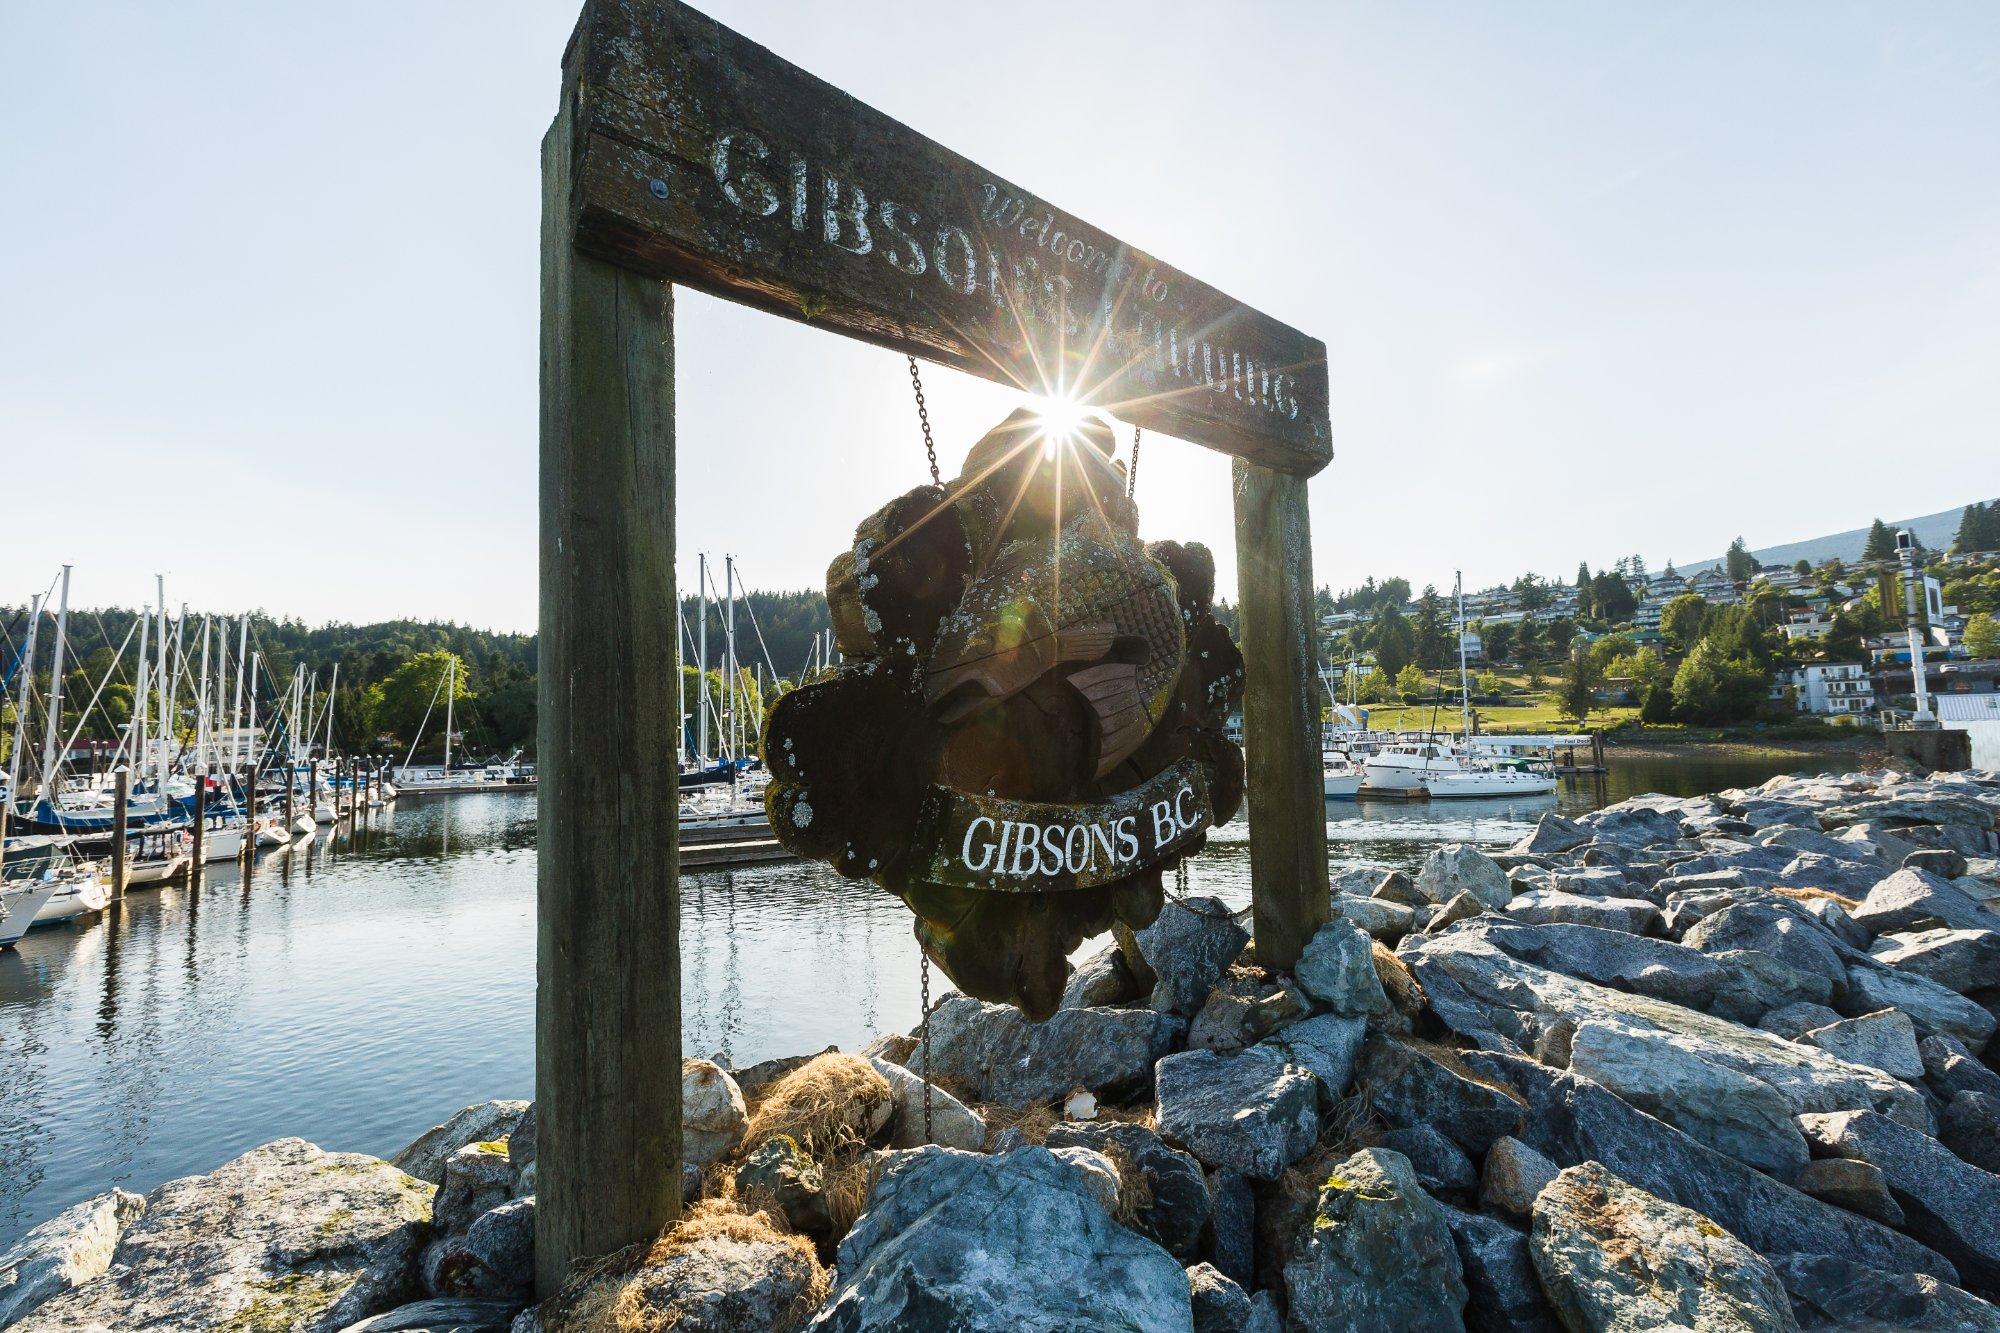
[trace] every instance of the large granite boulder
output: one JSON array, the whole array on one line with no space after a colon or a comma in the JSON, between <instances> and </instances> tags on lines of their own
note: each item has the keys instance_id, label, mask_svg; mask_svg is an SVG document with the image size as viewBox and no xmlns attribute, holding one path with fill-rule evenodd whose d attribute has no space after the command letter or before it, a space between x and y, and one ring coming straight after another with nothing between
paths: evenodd
<instances>
[{"instance_id":1,"label":"large granite boulder","mask_svg":"<svg viewBox=\"0 0 2000 1333\"><path fill-rule=\"evenodd\" d=\"M1348 920L1335 918L1320 928L1306 946L1292 973L1298 989L1320 1010L1347 1018L1387 1014L1389 1003L1373 964L1371 936Z\"/></svg>"},{"instance_id":2,"label":"large granite boulder","mask_svg":"<svg viewBox=\"0 0 2000 1333\"><path fill-rule=\"evenodd\" d=\"M1769 1333L1796 1329L1790 1302L1778 1276L1761 1256L1702 1214L1639 1190L1593 1161L1564 1170L1535 1201L1529 1246L1544 1289L1566 1327L1581 1330L1668 1328Z\"/></svg>"},{"instance_id":3,"label":"large granite boulder","mask_svg":"<svg viewBox=\"0 0 2000 1333\"><path fill-rule=\"evenodd\" d=\"M1771 1264L1792 1298L1793 1309L1803 1327L1814 1329L1846 1329L1923 1331L1927 1333L2000 1333L2000 1308L1925 1274L1889 1271L1830 1256L1804 1254L1776 1256Z\"/></svg>"},{"instance_id":4,"label":"large granite boulder","mask_svg":"<svg viewBox=\"0 0 2000 1333\"><path fill-rule=\"evenodd\" d=\"M1151 1008L1192 1019L1250 938L1228 907L1213 897L1191 897L1166 903L1151 925L1131 933L1127 962L1142 986L1151 981Z\"/></svg>"},{"instance_id":5,"label":"large granite boulder","mask_svg":"<svg viewBox=\"0 0 2000 1333\"><path fill-rule=\"evenodd\" d=\"M425 1288L433 1297L501 1299L524 1305L533 1292L535 1198L531 1196L506 1201L475 1218L463 1232L439 1237L424 1249L421 1262Z\"/></svg>"},{"instance_id":6,"label":"large granite boulder","mask_svg":"<svg viewBox=\"0 0 2000 1333\"><path fill-rule=\"evenodd\" d=\"M1017 1333L1037 1329L1127 1330L1131 1333L1172 1333L1192 1329L1190 1281L1179 1263L1159 1245L1112 1221L1078 1171L1042 1147L1026 1146L1003 1155L986 1156L933 1147L889 1154L871 1184L865 1209L838 1249L838 1286L812 1326L816 1333L858 1333L862 1330L950 1329L960 1333Z\"/></svg>"},{"instance_id":7,"label":"large granite boulder","mask_svg":"<svg viewBox=\"0 0 2000 1333\"><path fill-rule=\"evenodd\" d=\"M1112 942L1078 964L1068 978L1060 1003L1062 1009L1117 1006L1138 997L1143 991L1126 962L1123 950Z\"/></svg>"},{"instance_id":8,"label":"large granite boulder","mask_svg":"<svg viewBox=\"0 0 2000 1333\"><path fill-rule=\"evenodd\" d=\"M116 1189L75 1204L32 1229L0 1256L0 1328L7 1328L49 1299L102 1275L109 1267L114 1250L126 1228L145 1211L145 1200L139 1195Z\"/></svg>"},{"instance_id":9,"label":"large granite boulder","mask_svg":"<svg viewBox=\"0 0 2000 1333\"><path fill-rule=\"evenodd\" d=\"M1961 1159L1991 1173L2000 1174L2000 1096L1978 1091L1964 1091L1955 1096L1940 1115L1939 1140Z\"/></svg>"},{"instance_id":10,"label":"large granite boulder","mask_svg":"<svg viewBox=\"0 0 2000 1333\"><path fill-rule=\"evenodd\" d=\"M1882 934L1869 949L1871 955L1886 965L1924 977L1961 994L2000 983L2000 929L1971 930L1942 927L1925 930Z\"/></svg>"},{"instance_id":11,"label":"large granite boulder","mask_svg":"<svg viewBox=\"0 0 2000 1333\"><path fill-rule=\"evenodd\" d=\"M1965 1162L1933 1138L1870 1111L1801 1115L1800 1124L1816 1151L1865 1161L1881 1170L1891 1193L1906 1215L1906 1230L1950 1259L1974 1289L2000 1290L2000 1177Z\"/></svg>"},{"instance_id":12,"label":"large granite boulder","mask_svg":"<svg viewBox=\"0 0 2000 1333\"><path fill-rule=\"evenodd\" d=\"M1847 1016L1858 1016L1894 1007L1909 1016L1918 1031L1926 1035L1941 1034L1957 1039L1975 1050L1982 1048L1995 1031L1996 1017L1979 1003L1925 977L1891 968L1865 954L1850 957L1846 996L1834 1006Z\"/></svg>"},{"instance_id":13,"label":"large granite boulder","mask_svg":"<svg viewBox=\"0 0 2000 1333\"><path fill-rule=\"evenodd\" d=\"M1734 956L1740 952L1753 952L1767 956L1802 974L1824 978L1832 995L1845 985L1847 971L1837 944L1819 924L1791 904L1769 901L1732 904L1708 915L1688 929L1680 942L1712 957ZM1823 999L1825 995L1796 997Z\"/></svg>"},{"instance_id":14,"label":"large granite boulder","mask_svg":"<svg viewBox=\"0 0 2000 1333\"><path fill-rule=\"evenodd\" d=\"M1202 1262L1190 1266L1187 1271L1191 1290L1191 1313L1194 1333L1241 1333L1252 1316L1252 1303L1249 1296L1238 1283L1210 1264Z\"/></svg>"},{"instance_id":15,"label":"large granite boulder","mask_svg":"<svg viewBox=\"0 0 2000 1333\"><path fill-rule=\"evenodd\" d=\"M1813 1027L1796 1038L1844 1061L1879 1069L1893 1077L1907 1081L1920 1079L1924 1071L1912 1020L1899 1010L1885 1009L1876 1012Z\"/></svg>"},{"instance_id":16,"label":"large granite boulder","mask_svg":"<svg viewBox=\"0 0 2000 1333\"><path fill-rule=\"evenodd\" d=\"M1570 851L1589 843L1592 837L1590 831L1579 824L1551 811L1540 816L1535 829L1514 844L1510 850L1516 854L1556 854Z\"/></svg>"},{"instance_id":17,"label":"large granite boulder","mask_svg":"<svg viewBox=\"0 0 2000 1333\"><path fill-rule=\"evenodd\" d=\"M1557 889L1527 891L1514 899L1505 909L1508 919L1530 926L1573 925L1638 935L1658 930L1663 923L1659 906L1646 899L1612 896L1588 896Z\"/></svg>"},{"instance_id":18,"label":"large granite boulder","mask_svg":"<svg viewBox=\"0 0 2000 1333\"><path fill-rule=\"evenodd\" d=\"M1808 1160L1807 1145L1794 1120L1790 1101L1766 1082L1684 1050L1676 1037L1656 1029L1636 1027L1608 1019L1592 1019L1579 1024L1570 1047L1569 1071L1603 1086L1643 1111L1669 1123L1705 1145L1782 1180L1791 1181Z\"/></svg>"},{"instance_id":19,"label":"large granite boulder","mask_svg":"<svg viewBox=\"0 0 2000 1333\"><path fill-rule=\"evenodd\" d=\"M1886 1179L1879 1169L1865 1162L1841 1158L1823 1158L1810 1161L1792 1183L1808 1195L1899 1229L1905 1224L1906 1218L1887 1188Z\"/></svg>"},{"instance_id":20,"label":"large granite boulder","mask_svg":"<svg viewBox=\"0 0 2000 1333\"><path fill-rule=\"evenodd\" d=\"M471 1143L500 1143L509 1139L530 1109L530 1102L515 1100L490 1100L462 1108L443 1123L431 1128L389 1159L390 1163L410 1175L435 1185L443 1182L445 1164L452 1154Z\"/></svg>"},{"instance_id":21,"label":"large granite boulder","mask_svg":"<svg viewBox=\"0 0 2000 1333\"><path fill-rule=\"evenodd\" d=\"M510 1333L521 1303L514 1300L442 1297L407 1304L348 1326L340 1333Z\"/></svg>"},{"instance_id":22,"label":"large granite boulder","mask_svg":"<svg viewBox=\"0 0 2000 1333\"><path fill-rule=\"evenodd\" d=\"M748 1122L745 1098L733 1077L716 1062L700 1059L683 1060L682 1109L682 1143L683 1161L701 1169L729 1154L741 1142Z\"/></svg>"},{"instance_id":23,"label":"large granite boulder","mask_svg":"<svg viewBox=\"0 0 2000 1333\"><path fill-rule=\"evenodd\" d=\"M987 1132L985 1121L975 1112L945 1090L934 1085L929 1087L931 1130L927 1140L924 1125L925 1080L910 1069L885 1059L871 1057L868 1062L888 1083L895 1099L889 1143L894 1148L914 1148L929 1142L970 1151L983 1149Z\"/></svg>"},{"instance_id":24,"label":"large granite boulder","mask_svg":"<svg viewBox=\"0 0 2000 1333\"><path fill-rule=\"evenodd\" d=\"M749 1211L775 1209L793 1231L812 1236L824 1236L831 1232L832 1220L822 1167L788 1134L776 1134L748 1152L732 1173L736 1199Z\"/></svg>"},{"instance_id":25,"label":"large granite boulder","mask_svg":"<svg viewBox=\"0 0 2000 1333\"><path fill-rule=\"evenodd\" d=\"M1122 1177L1128 1170L1136 1171L1145 1188L1134 1195L1142 1200L1131 1220L1136 1229L1158 1242L1185 1263L1196 1258L1211 1215L1211 1199L1201 1163L1191 1155L1168 1146L1157 1134L1141 1125L1126 1122L1061 1122L1049 1130L1044 1142L1052 1151L1073 1146L1098 1151L1115 1163Z\"/></svg>"},{"instance_id":26,"label":"large granite boulder","mask_svg":"<svg viewBox=\"0 0 2000 1333\"><path fill-rule=\"evenodd\" d=\"M284 1139L259 1147L207 1174L170 1181L147 1196L145 1214L125 1229L105 1274L47 1301L14 1326L23 1333L99 1333L105 1330L228 1327L331 1333L415 1297L418 1249L430 1222L432 1186L374 1157L323 1151L301 1139Z\"/></svg>"},{"instance_id":27,"label":"large granite boulder","mask_svg":"<svg viewBox=\"0 0 2000 1333\"><path fill-rule=\"evenodd\" d=\"M1725 983L1724 968L1708 955L1674 942L1585 924L1521 924L1492 918L1464 928L1517 958L1571 977L1697 1009L1705 1009Z\"/></svg>"},{"instance_id":28,"label":"large granite boulder","mask_svg":"<svg viewBox=\"0 0 2000 1333\"><path fill-rule=\"evenodd\" d=\"M1429 1333L1433 1330L1462 1330L1468 1294L1457 1249L1443 1207L1423 1192L1409 1163L1396 1152L1366 1148L1336 1165L1320 1186L1312 1213L1303 1218L1282 1269L1291 1326L1298 1329L1336 1328L1387 1333Z\"/></svg>"},{"instance_id":29,"label":"large granite boulder","mask_svg":"<svg viewBox=\"0 0 2000 1333\"><path fill-rule=\"evenodd\" d=\"M1639 848L1676 843L1682 835L1680 818L1665 811L1625 802L1588 813L1576 822L1588 829L1594 839Z\"/></svg>"},{"instance_id":30,"label":"large granite boulder","mask_svg":"<svg viewBox=\"0 0 2000 1333\"><path fill-rule=\"evenodd\" d=\"M1357 1079L1375 1114L1389 1127L1430 1126L1474 1156L1483 1155L1496 1141L1517 1131L1525 1106L1511 1088L1470 1076L1451 1054L1440 1048L1427 1048L1385 1036L1366 1047Z\"/></svg>"},{"instance_id":31,"label":"large granite boulder","mask_svg":"<svg viewBox=\"0 0 2000 1333\"><path fill-rule=\"evenodd\" d=\"M1430 852L1416 878L1416 887L1428 902L1440 905L1446 904L1463 892L1468 892L1490 909L1504 908L1513 894L1507 873L1490 857L1475 847L1458 844L1449 844Z\"/></svg>"},{"instance_id":32,"label":"large granite boulder","mask_svg":"<svg viewBox=\"0 0 2000 1333\"><path fill-rule=\"evenodd\" d=\"M1560 1333L1561 1327L1539 1284L1524 1231L1495 1217L1447 1207L1443 1210L1460 1257L1462 1276L1470 1297L1465 1310L1465 1327L1473 1333Z\"/></svg>"},{"instance_id":33,"label":"large granite boulder","mask_svg":"<svg viewBox=\"0 0 2000 1333\"><path fill-rule=\"evenodd\" d=\"M1876 935L1941 927L1971 930L2000 930L2000 920L1953 881L1923 870L1906 868L1882 878L1850 914L1857 923Z\"/></svg>"},{"instance_id":34,"label":"large granite boulder","mask_svg":"<svg viewBox=\"0 0 2000 1333\"><path fill-rule=\"evenodd\" d=\"M1159 1133L1209 1166L1228 1168L1252 1179L1271 1181L1311 1149L1319 1133L1316 1082L1312 1075L1267 1051L1255 1049L1232 1055L1190 1051L1165 1057L1156 1066L1156 1099Z\"/></svg>"},{"instance_id":35,"label":"large granite boulder","mask_svg":"<svg viewBox=\"0 0 2000 1333\"><path fill-rule=\"evenodd\" d=\"M1597 1160L1626 1182L1710 1218L1765 1256L1796 1252L1831 1254L1886 1267L1900 1267L1957 1282L1957 1271L1943 1256L1889 1228L1810 1197L1700 1143L1587 1080L1516 1056L1468 1051L1466 1064L1520 1092L1527 1104L1520 1139L1561 1167Z\"/></svg>"},{"instance_id":36,"label":"large granite boulder","mask_svg":"<svg viewBox=\"0 0 2000 1333\"><path fill-rule=\"evenodd\" d=\"M1289 1026L1262 1041L1256 1047L1308 1071L1317 1081L1321 1109L1325 1110L1345 1094L1352 1078L1357 1057L1367 1034L1367 1021L1360 1017L1344 1017L1334 1014L1322 1014Z\"/></svg>"},{"instance_id":37,"label":"large granite boulder","mask_svg":"<svg viewBox=\"0 0 2000 1333\"><path fill-rule=\"evenodd\" d=\"M2000 1074L1979 1061L1961 1041L1946 1035L1926 1036L1919 1044L1925 1082L1940 1100L1947 1103L1960 1091L1978 1091L2000 1097Z\"/></svg>"},{"instance_id":38,"label":"large granite boulder","mask_svg":"<svg viewBox=\"0 0 2000 1333\"><path fill-rule=\"evenodd\" d=\"M934 1074L972 1091L976 1099L1018 1109L1062 1098L1080 1086L1100 1096L1142 1090L1150 1078L1154 1063L1169 1052L1187 1024L1174 1015L1143 1009L1062 1009L1043 1023L1032 1023L1013 1006L988 1004L965 996L954 996L940 1003L929 1018Z\"/></svg>"}]
</instances>

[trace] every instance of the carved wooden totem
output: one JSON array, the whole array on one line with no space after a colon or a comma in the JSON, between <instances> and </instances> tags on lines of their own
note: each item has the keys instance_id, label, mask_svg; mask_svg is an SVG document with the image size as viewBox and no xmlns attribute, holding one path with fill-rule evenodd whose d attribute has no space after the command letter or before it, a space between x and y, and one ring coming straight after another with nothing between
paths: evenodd
<instances>
[{"instance_id":1,"label":"carved wooden totem","mask_svg":"<svg viewBox=\"0 0 2000 1333\"><path fill-rule=\"evenodd\" d=\"M1242 657L1212 613L1213 559L1201 544L1141 543L1108 427L1098 420L1060 440L1024 409L981 438L947 485L918 487L871 514L829 570L827 591L843 663L777 700L765 729L768 816L785 846L897 893L914 912L921 947L965 993L1017 1005L1037 1021L1056 1011L1072 949L1117 921L1147 925L1162 906L1163 875L1238 810L1243 794L1242 756L1223 728L1242 695Z\"/></svg>"}]
</instances>

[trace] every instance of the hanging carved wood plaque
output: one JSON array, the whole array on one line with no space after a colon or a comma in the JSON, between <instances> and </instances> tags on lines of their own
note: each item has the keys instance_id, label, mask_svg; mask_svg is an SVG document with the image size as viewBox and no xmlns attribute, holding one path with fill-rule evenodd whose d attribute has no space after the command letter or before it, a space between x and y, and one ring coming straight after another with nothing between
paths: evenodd
<instances>
[{"instance_id":1,"label":"hanging carved wood plaque","mask_svg":"<svg viewBox=\"0 0 2000 1333\"><path fill-rule=\"evenodd\" d=\"M1332 458L1325 345L1118 239L936 143L675 0L589 0L565 58L565 94L574 100L574 235L577 246L621 265L1026 389L1081 397L1128 421L1290 473L1315 474Z\"/></svg>"},{"instance_id":2,"label":"hanging carved wood plaque","mask_svg":"<svg viewBox=\"0 0 2000 1333\"><path fill-rule=\"evenodd\" d=\"M1242 656L1212 613L1213 561L1201 545L1141 542L1109 430L1099 422L1050 448L1038 421L1023 410L973 445L956 479L907 492L870 516L828 572L828 596L843 662L777 701L763 733L771 827L788 848L896 892L917 914L916 931L926 950L964 992L1045 1017L1058 1006L1072 949L1117 921L1143 927L1161 908L1163 873L1203 844L1209 828L1232 817L1243 799L1243 758L1223 729L1242 696Z\"/></svg>"}]
</instances>

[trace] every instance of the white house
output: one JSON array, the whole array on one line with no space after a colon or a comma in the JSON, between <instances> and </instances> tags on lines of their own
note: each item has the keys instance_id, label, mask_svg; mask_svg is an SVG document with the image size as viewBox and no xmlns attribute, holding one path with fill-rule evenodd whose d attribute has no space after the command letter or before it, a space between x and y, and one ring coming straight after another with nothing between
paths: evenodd
<instances>
[{"instance_id":1,"label":"white house","mask_svg":"<svg viewBox=\"0 0 2000 1333\"><path fill-rule=\"evenodd\" d=\"M1872 679L1864 666L1857 663L1813 664L1793 669L1786 681L1796 692L1797 711L1828 715L1870 713L1876 706Z\"/></svg>"},{"instance_id":2,"label":"white house","mask_svg":"<svg viewBox=\"0 0 2000 1333\"><path fill-rule=\"evenodd\" d=\"M1971 741L1971 764L1975 769L2000 770L2000 693L1941 693L1931 697L1941 727L1969 732Z\"/></svg>"}]
</instances>

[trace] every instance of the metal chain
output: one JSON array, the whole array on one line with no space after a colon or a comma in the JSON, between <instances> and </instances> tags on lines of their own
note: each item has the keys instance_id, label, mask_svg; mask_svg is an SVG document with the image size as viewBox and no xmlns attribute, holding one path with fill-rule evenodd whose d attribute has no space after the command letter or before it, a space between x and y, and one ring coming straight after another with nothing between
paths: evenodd
<instances>
[{"instance_id":1,"label":"metal chain","mask_svg":"<svg viewBox=\"0 0 2000 1333\"><path fill-rule=\"evenodd\" d=\"M1135 496L1140 450L1141 428L1135 425L1133 434L1132 455L1127 481L1127 496L1130 500Z\"/></svg>"},{"instance_id":2,"label":"metal chain","mask_svg":"<svg viewBox=\"0 0 2000 1333\"><path fill-rule=\"evenodd\" d=\"M932 1123L931 1036L929 1021L931 1007L930 994L930 959L920 943L920 975L923 1027L920 1041L922 1056L923 1104L922 1108L924 1141L927 1145L933 1141Z\"/></svg>"},{"instance_id":3,"label":"metal chain","mask_svg":"<svg viewBox=\"0 0 2000 1333\"><path fill-rule=\"evenodd\" d=\"M941 486L941 477L917 359L913 355L908 357L909 374L912 382L916 406L933 484Z\"/></svg>"}]
</instances>

